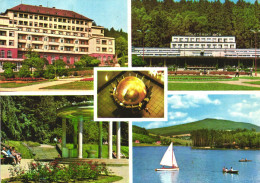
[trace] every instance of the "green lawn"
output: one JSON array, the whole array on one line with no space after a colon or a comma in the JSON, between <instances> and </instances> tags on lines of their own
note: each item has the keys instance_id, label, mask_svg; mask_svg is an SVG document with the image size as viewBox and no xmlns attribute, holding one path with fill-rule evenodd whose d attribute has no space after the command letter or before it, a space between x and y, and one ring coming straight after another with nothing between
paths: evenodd
<instances>
[{"instance_id":1,"label":"green lawn","mask_svg":"<svg viewBox=\"0 0 260 183\"><path fill-rule=\"evenodd\" d=\"M260 90L260 88L254 87L243 86L237 85L226 84L218 83L168 83L168 90Z\"/></svg>"},{"instance_id":2,"label":"green lawn","mask_svg":"<svg viewBox=\"0 0 260 183\"><path fill-rule=\"evenodd\" d=\"M46 82L50 82L49 80L45 81L47 80L43 81L40 81L28 83L17 83L13 82L7 83L2 83L0 84L0 88L15 88L20 87L33 85L42 83Z\"/></svg>"},{"instance_id":3,"label":"green lawn","mask_svg":"<svg viewBox=\"0 0 260 183\"><path fill-rule=\"evenodd\" d=\"M245 83L257 85L260 85L260 81L254 81L250 82L243 82Z\"/></svg>"},{"instance_id":4,"label":"green lawn","mask_svg":"<svg viewBox=\"0 0 260 183\"><path fill-rule=\"evenodd\" d=\"M92 90L94 89L94 85L93 81L75 81L77 82L73 82L64 84L57 85L41 88L42 89L61 89L65 90L63 89L74 90Z\"/></svg>"},{"instance_id":5,"label":"green lawn","mask_svg":"<svg viewBox=\"0 0 260 183\"><path fill-rule=\"evenodd\" d=\"M246 76L240 76L239 79L245 79L256 80L260 80L260 77L256 77L252 76L254 77Z\"/></svg>"}]
</instances>

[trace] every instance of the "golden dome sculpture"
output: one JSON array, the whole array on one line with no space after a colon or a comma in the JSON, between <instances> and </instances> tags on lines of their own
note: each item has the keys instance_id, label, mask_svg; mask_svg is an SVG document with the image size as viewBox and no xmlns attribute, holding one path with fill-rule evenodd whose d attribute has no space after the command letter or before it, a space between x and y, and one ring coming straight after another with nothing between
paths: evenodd
<instances>
[{"instance_id":1,"label":"golden dome sculpture","mask_svg":"<svg viewBox=\"0 0 260 183\"><path fill-rule=\"evenodd\" d=\"M142 80L136 77L132 76L128 76L128 77L123 78L118 84L115 91L114 98L120 105L134 105L138 104L143 101L146 96L147 92L146 86Z\"/></svg>"}]
</instances>

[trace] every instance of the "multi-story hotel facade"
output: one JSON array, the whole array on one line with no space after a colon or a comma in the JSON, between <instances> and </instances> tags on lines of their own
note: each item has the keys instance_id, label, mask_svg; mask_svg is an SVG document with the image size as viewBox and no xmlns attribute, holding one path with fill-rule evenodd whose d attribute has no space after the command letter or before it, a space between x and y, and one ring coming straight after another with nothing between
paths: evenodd
<instances>
[{"instance_id":1,"label":"multi-story hotel facade","mask_svg":"<svg viewBox=\"0 0 260 183\"><path fill-rule=\"evenodd\" d=\"M30 49L40 54L40 56L46 58L50 64L55 60L60 59L67 63L68 65L78 61L82 55L89 55L95 57L101 61L101 65L110 65L115 55L115 39L113 38L104 36L104 27L100 26L93 26L93 20L77 13L72 11L46 7L21 4L19 5L7 10L0 15L0 71L3 71L2 68L4 62L11 62L16 63L18 71L21 66L23 61L26 57L26 52Z\"/></svg>"}]
</instances>

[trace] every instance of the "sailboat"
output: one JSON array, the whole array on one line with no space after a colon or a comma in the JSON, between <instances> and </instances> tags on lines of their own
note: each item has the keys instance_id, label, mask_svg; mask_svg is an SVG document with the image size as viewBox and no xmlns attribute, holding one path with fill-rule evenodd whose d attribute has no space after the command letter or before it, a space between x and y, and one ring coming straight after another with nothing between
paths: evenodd
<instances>
[{"instance_id":1,"label":"sailboat","mask_svg":"<svg viewBox=\"0 0 260 183\"><path fill-rule=\"evenodd\" d=\"M174 153L173 148L173 144L172 142L166 151L160 163L160 165L164 165L163 166L162 168L156 169L154 170L157 171L178 171L179 169ZM165 168L164 166L168 166L171 168Z\"/></svg>"}]
</instances>

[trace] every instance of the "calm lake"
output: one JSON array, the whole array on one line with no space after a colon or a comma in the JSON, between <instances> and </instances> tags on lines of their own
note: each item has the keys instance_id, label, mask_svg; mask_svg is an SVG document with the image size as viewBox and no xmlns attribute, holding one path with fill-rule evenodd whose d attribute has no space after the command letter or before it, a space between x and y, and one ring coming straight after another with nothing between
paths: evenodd
<instances>
[{"instance_id":1,"label":"calm lake","mask_svg":"<svg viewBox=\"0 0 260 183\"><path fill-rule=\"evenodd\" d=\"M156 172L155 169L161 167L160 162L163 155L168 147L162 146L157 147L151 146L153 147L133 147L133 183L152 183L150 182L158 183L169 183L173 182L186 183L197 183L218 182L222 183L239 182L248 183L246 182L260 183L260 150L194 150L189 147L175 146L174 150L177 162L180 169L179 171L171 172ZM234 170L239 170L239 174L223 174L221 169L225 166L229 168L232 166ZM238 162L238 159L246 158L253 161L251 162Z\"/></svg>"}]
</instances>

